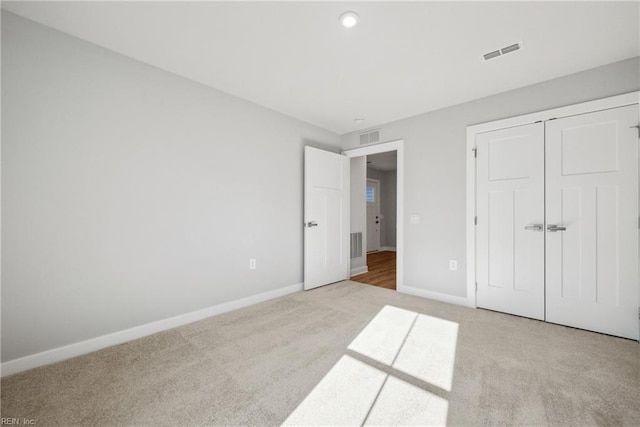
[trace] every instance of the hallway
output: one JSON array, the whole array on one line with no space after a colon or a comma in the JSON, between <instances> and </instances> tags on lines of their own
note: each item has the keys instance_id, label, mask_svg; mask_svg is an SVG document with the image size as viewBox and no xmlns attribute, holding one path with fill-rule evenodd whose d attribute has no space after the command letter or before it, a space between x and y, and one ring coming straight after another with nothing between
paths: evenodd
<instances>
[{"instance_id":1,"label":"hallway","mask_svg":"<svg viewBox=\"0 0 640 427\"><path fill-rule=\"evenodd\" d=\"M372 252L367 254L367 262L369 272L352 277L351 280L366 284L394 290L396 290L396 251L381 251L379 252Z\"/></svg>"}]
</instances>

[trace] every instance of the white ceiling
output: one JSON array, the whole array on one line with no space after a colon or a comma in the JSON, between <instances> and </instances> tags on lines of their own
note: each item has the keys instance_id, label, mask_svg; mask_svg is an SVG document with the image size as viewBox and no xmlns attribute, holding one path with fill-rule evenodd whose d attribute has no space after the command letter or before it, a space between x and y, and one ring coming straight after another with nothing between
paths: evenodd
<instances>
[{"instance_id":1,"label":"white ceiling","mask_svg":"<svg viewBox=\"0 0 640 427\"><path fill-rule=\"evenodd\" d=\"M4 9L123 54L341 134L365 128L539 82L639 55L639 2L277 2L3 2ZM518 42L523 42L523 50L484 63L481 54ZM355 29L341 28L337 17L346 10L356 10L362 19ZM366 118L362 124L355 124L354 118Z\"/></svg>"}]
</instances>

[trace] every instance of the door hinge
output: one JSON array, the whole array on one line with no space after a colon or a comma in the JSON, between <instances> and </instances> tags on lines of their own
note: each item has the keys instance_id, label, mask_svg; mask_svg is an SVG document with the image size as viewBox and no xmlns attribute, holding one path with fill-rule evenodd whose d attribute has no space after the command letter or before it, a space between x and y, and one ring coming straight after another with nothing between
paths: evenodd
<instances>
[{"instance_id":1,"label":"door hinge","mask_svg":"<svg viewBox=\"0 0 640 427\"><path fill-rule=\"evenodd\" d=\"M478 223L478 219L476 215L474 218L474 225L477 225Z\"/></svg>"},{"instance_id":2,"label":"door hinge","mask_svg":"<svg viewBox=\"0 0 640 427\"><path fill-rule=\"evenodd\" d=\"M475 282L475 287L476 293L478 290L478 284L479 283Z\"/></svg>"},{"instance_id":3,"label":"door hinge","mask_svg":"<svg viewBox=\"0 0 640 427\"><path fill-rule=\"evenodd\" d=\"M477 148L473 148L472 150L473 152L474 158L477 158Z\"/></svg>"}]
</instances>

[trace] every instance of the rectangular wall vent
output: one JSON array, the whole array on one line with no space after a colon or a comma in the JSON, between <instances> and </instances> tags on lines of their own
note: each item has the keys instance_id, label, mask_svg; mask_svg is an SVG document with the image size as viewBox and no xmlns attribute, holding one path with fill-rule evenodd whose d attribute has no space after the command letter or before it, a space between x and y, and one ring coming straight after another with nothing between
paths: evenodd
<instances>
[{"instance_id":1,"label":"rectangular wall vent","mask_svg":"<svg viewBox=\"0 0 640 427\"><path fill-rule=\"evenodd\" d=\"M380 131L381 130L377 129L376 130L370 131L360 134L360 145L370 144L372 143L376 143L380 141Z\"/></svg>"},{"instance_id":2,"label":"rectangular wall vent","mask_svg":"<svg viewBox=\"0 0 640 427\"><path fill-rule=\"evenodd\" d=\"M363 233L361 232L356 232L350 234L351 240L351 259L358 258L362 257L363 253L362 241Z\"/></svg>"},{"instance_id":3,"label":"rectangular wall vent","mask_svg":"<svg viewBox=\"0 0 640 427\"><path fill-rule=\"evenodd\" d=\"M511 45L501 49L502 50L500 50L503 55L516 51L520 49L520 45L517 43L512 45Z\"/></svg>"},{"instance_id":4,"label":"rectangular wall vent","mask_svg":"<svg viewBox=\"0 0 640 427\"><path fill-rule=\"evenodd\" d=\"M484 55L485 62L487 60L488 60L492 59L496 57L501 56L501 54L500 50L496 50L496 51L491 52Z\"/></svg>"},{"instance_id":5,"label":"rectangular wall vent","mask_svg":"<svg viewBox=\"0 0 640 427\"><path fill-rule=\"evenodd\" d=\"M484 62L486 61L520 50L522 47L522 43L517 43L510 45L503 48L492 51L483 55Z\"/></svg>"}]
</instances>

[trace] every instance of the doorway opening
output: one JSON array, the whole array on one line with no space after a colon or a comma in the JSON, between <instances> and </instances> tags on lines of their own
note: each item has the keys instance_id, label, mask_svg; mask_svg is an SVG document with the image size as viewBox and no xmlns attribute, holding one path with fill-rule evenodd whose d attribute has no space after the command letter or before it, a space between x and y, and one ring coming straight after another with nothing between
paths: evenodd
<instances>
[{"instance_id":1,"label":"doorway opening","mask_svg":"<svg viewBox=\"0 0 640 427\"><path fill-rule=\"evenodd\" d=\"M394 290L402 291L402 203L403 181L402 165L403 153L403 141L395 141L346 151L343 153L351 158L351 263L350 274L353 281Z\"/></svg>"}]
</instances>

